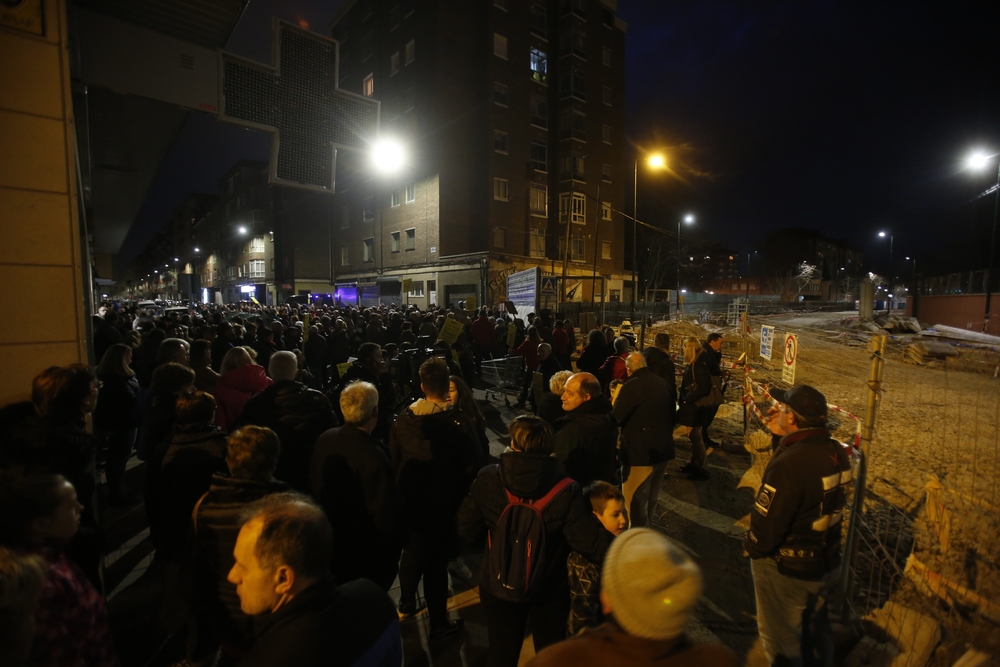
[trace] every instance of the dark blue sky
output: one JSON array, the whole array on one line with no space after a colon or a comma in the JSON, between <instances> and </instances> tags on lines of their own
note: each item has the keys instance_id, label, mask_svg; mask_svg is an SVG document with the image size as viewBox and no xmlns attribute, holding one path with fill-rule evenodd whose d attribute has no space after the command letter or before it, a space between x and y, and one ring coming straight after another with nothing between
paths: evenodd
<instances>
[{"instance_id":1,"label":"dark blue sky","mask_svg":"<svg viewBox=\"0 0 1000 667\"><path fill-rule=\"evenodd\" d=\"M974 146L1000 153L1000 38L1000 3L951 1L780 2L620 0L618 15L627 22L627 134L642 149L664 151L677 175L639 173L639 218L674 226L678 214L690 210L697 215L696 235L725 241L741 251L758 246L771 231L788 226L815 228L860 245L876 271L888 261L885 243L877 240L878 229L893 230L898 255L938 251L943 241L981 246L986 240L993 207L966 203L995 181L996 165L990 175L974 175L962 169L962 160ZM215 192L217 177L239 158L267 159L268 137L222 123L207 115L193 114L155 183L122 253L136 253L190 191ZM325 33L340 0L252 0L228 47L235 52L264 62L270 59L270 16L275 15Z\"/></svg>"}]
</instances>

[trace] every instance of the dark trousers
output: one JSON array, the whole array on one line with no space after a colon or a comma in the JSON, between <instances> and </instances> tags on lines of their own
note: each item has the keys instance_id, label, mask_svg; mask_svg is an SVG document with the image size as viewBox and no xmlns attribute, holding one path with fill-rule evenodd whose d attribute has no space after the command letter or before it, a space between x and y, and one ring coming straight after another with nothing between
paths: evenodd
<instances>
[{"instance_id":1,"label":"dark trousers","mask_svg":"<svg viewBox=\"0 0 1000 667\"><path fill-rule=\"evenodd\" d=\"M514 603L496 598L485 587L480 586L480 598L487 617L489 651L487 667L517 667L530 615L533 640L536 653L548 646L565 639L570 606L569 593L564 590L545 598L522 603Z\"/></svg>"},{"instance_id":2,"label":"dark trousers","mask_svg":"<svg viewBox=\"0 0 1000 667\"><path fill-rule=\"evenodd\" d=\"M708 430L714 419L718 411L718 406L716 406L712 408L711 407L708 417L707 421L705 425L701 427L701 432L703 437L703 441L707 444L712 440L709 436Z\"/></svg>"},{"instance_id":3,"label":"dark trousers","mask_svg":"<svg viewBox=\"0 0 1000 667\"><path fill-rule=\"evenodd\" d=\"M108 488L111 493L117 495L124 493L124 477L128 460L131 456L137 431L134 427L130 429L119 430L106 433L107 453L106 457L105 470Z\"/></svg>"},{"instance_id":4,"label":"dark trousers","mask_svg":"<svg viewBox=\"0 0 1000 667\"><path fill-rule=\"evenodd\" d=\"M399 570L401 602L409 604L415 601L419 581L423 578L423 588L432 629L444 627L448 624L447 605L448 575L447 569L450 555L446 547L447 539L412 528L409 531L409 541L402 554Z\"/></svg>"},{"instance_id":5,"label":"dark trousers","mask_svg":"<svg viewBox=\"0 0 1000 667\"><path fill-rule=\"evenodd\" d=\"M476 376L482 376L482 371L481 366L484 359L491 359L491 349L490 345L474 344L473 346L473 350L475 361L475 372Z\"/></svg>"}]
</instances>

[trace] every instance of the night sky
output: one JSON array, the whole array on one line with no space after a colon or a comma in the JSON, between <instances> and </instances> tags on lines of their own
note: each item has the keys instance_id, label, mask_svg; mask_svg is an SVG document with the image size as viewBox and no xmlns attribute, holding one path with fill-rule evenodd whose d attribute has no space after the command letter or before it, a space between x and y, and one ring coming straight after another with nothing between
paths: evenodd
<instances>
[{"instance_id":1,"label":"night sky","mask_svg":"<svg viewBox=\"0 0 1000 667\"><path fill-rule=\"evenodd\" d=\"M762 246L764 237L785 226L814 228L862 247L869 267L884 271L888 262L887 242L877 239L882 228L894 233L896 260L907 254L929 259L949 249L965 255L988 244L994 197L975 198L996 182L997 161L983 173L968 172L962 163L973 147L1000 154L1000 2L725 2L713 0L620 0L618 14L627 24L627 139L642 151L663 151L673 172L639 172L639 219L675 228L677 216L690 211L698 217L696 225L684 233L721 241L742 252ZM218 177L240 158L268 159L269 136L218 122L213 117L195 112L163 166L123 248L122 260L138 252L189 192L216 192ZM228 47L236 53L268 63L273 14L325 34L342 1L252 0ZM631 178L628 174L627 198L631 209ZM631 166L631 148L623 162Z\"/></svg>"}]
</instances>

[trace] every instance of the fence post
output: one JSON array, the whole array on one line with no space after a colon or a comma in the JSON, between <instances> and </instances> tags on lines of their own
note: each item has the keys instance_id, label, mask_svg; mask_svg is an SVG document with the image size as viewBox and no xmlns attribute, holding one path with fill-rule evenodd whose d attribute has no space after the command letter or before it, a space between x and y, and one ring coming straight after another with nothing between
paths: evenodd
<instances>
[{"instance_id":1,"label":"fence post","mask_svg":"<svg viewBox=\"0 0 1000 667\"><path fill-rule=\"evenodd\" d=\"M750 381L750 376L749 339L749 320L748 311L744 313L741 324L741 335L743 343L744 386L743 407L744 446L748 446L750 429L749 407L746 398L748 390L752 394L752 385Z\"/></svg>"},{"instance_id":2,"label":"fence post","mask_svg":"<svg viewBox=\"0 0 1000 667\"><path fill-rule=\"evenodd\" d=\"M862 520L869 454L875 427L875 423L881 396L886 336L882 335L871 338L872 357L868 384L868 391L866 409L862 426L861 455L855 485L854 494L840 574L838 597L835 610L846 625L850 612L849 601L853 593L855 567L859 545L858 524Z\"/></svg>"}]
</instances>

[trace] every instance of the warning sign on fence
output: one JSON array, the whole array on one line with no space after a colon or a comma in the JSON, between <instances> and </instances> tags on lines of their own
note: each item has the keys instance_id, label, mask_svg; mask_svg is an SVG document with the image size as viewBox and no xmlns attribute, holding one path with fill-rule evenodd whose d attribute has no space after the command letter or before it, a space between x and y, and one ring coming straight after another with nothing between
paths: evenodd
<instances>
[{"instance_id":1,"label":"warning sign on fence","mask_svg":"<svg viewBox=\"0 0 1000 667\"><path fill-rule=\"evenodd\" d=\"M772 350L774 335L774 327L768 326L761 326L760 345L760 357L766 360L770 361L772 357Z\"/></svg>"},{"instance_id":2,"label":"warning sign on fence","mask_svg":"<svg viewBox=\"0 0 1000 667\"><path fill-rule=\"evenodd\" d=\"M784 348L784 352L782 368L782 381L790 385L794 384L796 367L797 351L797 335L789 333L785 335Z\"/></svg>"}]
</instances>

